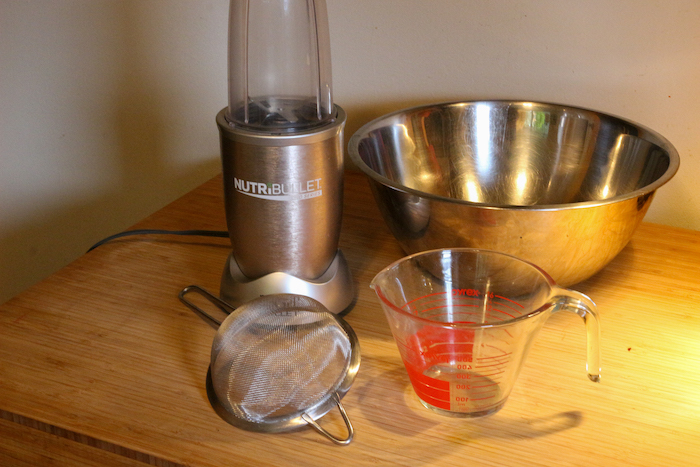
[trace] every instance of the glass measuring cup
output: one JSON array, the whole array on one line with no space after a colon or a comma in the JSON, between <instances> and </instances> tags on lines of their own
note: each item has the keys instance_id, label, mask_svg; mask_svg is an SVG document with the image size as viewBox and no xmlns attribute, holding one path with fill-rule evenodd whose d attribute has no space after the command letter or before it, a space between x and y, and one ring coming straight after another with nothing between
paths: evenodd
<instances>
[{"instance_id":1,"label":"glass measuring cup","mask_svg":"<svg viewBox=\"0 0 700 467\"><path fill-rule=\"evenodd\" d=\"M386 315L413 388L424 406L438 413L459 417L481 417L496 412L505 404L535 337L549 316L557 311L570 311L583 318L587 334L587 376L594 382L600 381L599 326L595 304L584 294L559 287L544 271L532 264L509 255L487 250L457 248L427 251L406 257L383 269L371 282Z\"/></svg>"}]
</instances>

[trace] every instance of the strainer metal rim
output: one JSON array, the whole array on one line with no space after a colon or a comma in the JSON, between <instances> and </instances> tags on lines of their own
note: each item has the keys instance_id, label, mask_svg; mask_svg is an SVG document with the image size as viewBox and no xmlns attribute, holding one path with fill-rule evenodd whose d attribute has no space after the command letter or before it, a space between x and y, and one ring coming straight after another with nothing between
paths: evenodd
<instances>
[{"instance_id":1,"label":"strainer metal rim","mask_svg":"<svg viewBox=\"0 0 700 467\"><path fill-rule=\"evenodd\" d=\"M305 296L304 298L318 303L320 310L315 313L326 313L341 327L348 339L350 346L350 355L344 377L333 387L329 388L327 396L304 410L300 410L286 417L276 417L272 419L260 421L250 421L231 412L221 403L214 389L211 373L211 364L209 365L206 378L206 393L211 406L219 417L233 426L254 432L275 433L294 430L306 426L310 426L337 444L346 445L352 440L354 431L345 411L340 401L350 389L359 369L361 357L359 342L356 334L352 328L345 320L329 311L323 305L313 298ZM179 295L179 299L211 326L218 331L224 323L213 317L185 298L186 293L196 292L218 307L222 312L229 314L224 321L234 320L247 309L254 305L255 300L236 308L202 288L194 284L183 289ZM315 421L322 417L330 411L334 405L338 407L348 430L348 436L344 439L337 438L318 425ZM293 294L274 294L292 296Z\"/></svg>"},{"instance_id":2,"label":"strainer metal rim","mask_svg":"<svg viewBox=\"0 0 700 467\"><path fill-rule=\"evenodd\" d=\"M270 433L288 431L310 425L305 419L304 415L314 421L324 416L340 401L349 390L359 369L361 356L357 335L347 322L327 310L326 313L340 326L348 338L350 346L349 360L345 374L334 387L331 387L325 397L311 406L298 411L289 415L254 421L248 420L229 411L220 401L214 389L211 373L211 363L208 369L206 381L207 396L212 407L223 420L234 426L251 431ZM234 311L225 320L235 320L240 313L247 309L249 304L245 304Z\"/></svg>"}]
</instances>

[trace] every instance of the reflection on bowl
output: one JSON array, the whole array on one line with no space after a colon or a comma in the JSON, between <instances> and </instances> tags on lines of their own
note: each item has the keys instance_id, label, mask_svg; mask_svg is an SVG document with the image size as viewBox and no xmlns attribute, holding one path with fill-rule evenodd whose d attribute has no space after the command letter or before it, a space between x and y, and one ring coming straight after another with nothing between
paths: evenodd
<instances>
[{"instance_id":1,"label":"reflection on bowl","mask_svg":"<svg viewBox=\"0 0 700 467\"><path fill-rule=\"evenodd\" d=\"M537 264L549 273L560 285L567 286L590 277L612 260L628 242L647 211L656 190L672 178L679 166L678 152L667 140L652 130L620 118L585 109L546 103L503 101L476 101L432 105L408 109L386 115L363 126L349 140L349 156L369 178L375 198L390 229L407 254L438 248L465 247L489 249L508 253Z\"/></svg>"}]
</instances>

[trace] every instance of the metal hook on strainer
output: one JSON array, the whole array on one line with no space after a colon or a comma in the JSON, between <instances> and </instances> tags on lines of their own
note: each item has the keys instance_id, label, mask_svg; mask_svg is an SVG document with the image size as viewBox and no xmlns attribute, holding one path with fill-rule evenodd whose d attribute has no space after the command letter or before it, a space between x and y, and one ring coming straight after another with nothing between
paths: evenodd
<instances>
[{"instance_id":1,"label":"metal hook on strainer","mask_svg":"<svg viewBox=\"0 0 700 467\"><path fill-rule=\"evenodd\" d=\"M210 366L207 376L207 393L210 403L218 415L231 425L248 430L269 433L286 431L308 425L337 444L346 445L353 439L354 430L340 400L349 389L359 368L360 354L358 339L350 326L314 299L302 295L280 294L262 296L236 308L198 286L188 286L179 293L180 300L208 323L218 329L212 345ZM329 411L337 405L349 433L345 439L336 437L315 422ZM229 316L221 322L205 312L185 297L190 291L199 294Z\"/></svg>"}]
</instances>

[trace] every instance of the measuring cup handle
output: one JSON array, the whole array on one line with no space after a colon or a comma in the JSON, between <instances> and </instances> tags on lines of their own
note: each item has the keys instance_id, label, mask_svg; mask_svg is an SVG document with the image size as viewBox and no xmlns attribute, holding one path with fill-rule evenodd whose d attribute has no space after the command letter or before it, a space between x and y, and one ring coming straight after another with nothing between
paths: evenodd
<instances>
[{"instance_id":1,"label":"measuring cup handle","mask_svg":"<svg viewBox=\"0 0 700 467\"><path fill-rule=\"evenodd\" d=\"M587 371L589 379L594 382L599 382L601 377L600 354L600 333L599 318L595 304L589 297L582 293L568 289L558 287L554 292L561 300L559 306L555 307L554 312L564 310L572 312L580 316L584 321L586 327L587 339Z\"/></svg>"}]
</instances>

